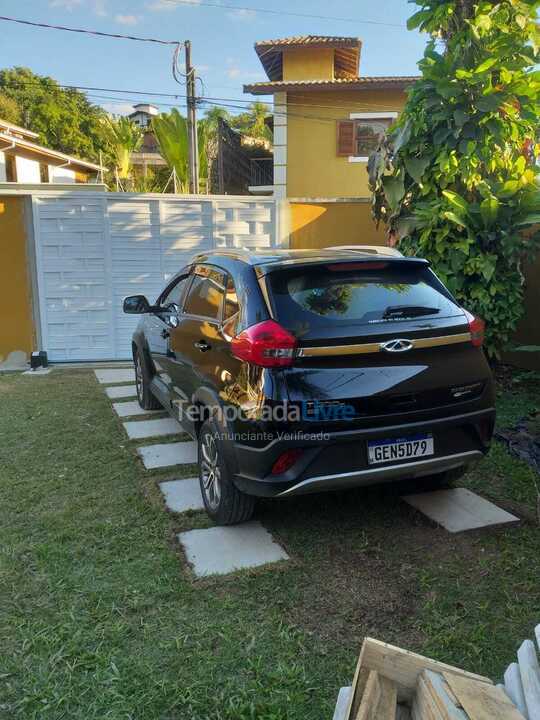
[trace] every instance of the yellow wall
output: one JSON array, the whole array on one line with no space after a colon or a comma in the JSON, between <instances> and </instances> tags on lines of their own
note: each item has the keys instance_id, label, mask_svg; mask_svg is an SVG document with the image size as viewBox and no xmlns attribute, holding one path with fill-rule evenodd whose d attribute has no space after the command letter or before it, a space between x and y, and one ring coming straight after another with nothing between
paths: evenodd
<instances>
[{"instance_id":1,"label":"yellow wall","mask_svg":"<svg viewBox=\"0 0 540 720\"><path fill-rule=\"evenodd\" d=\"M305 90L299 93L287 93L287 198L357 197L370 197L368 186L367 163L350 163L347 157L339 157L336 150L337 120L349 119L350 112L400 111L406 99L405 92L394 90L331 91L316 93Z\"/></svg>"},{"instance_id":2,"label":"yellow wall","mask_svg":"<svg viewBox=\"0 0 540 720\"><path fill-rule=\"evenodd\" d=\"M295 249L320 248L331 246L352 244L385 245L385 234L382 226L377 230L371 216L371 204L366 202L355 202L339 203L290 203L290 246Z\"/></svg>"},{"instance_id":3,"label":"yellow wall","mask_svg":"<svg viewBox=\"0 0 540 720\"><path fill-rule=\"evenodd\" d=\"M333 79L334 75L334 50L331 48L322 49L308 48L296 48L283 51L283 81L296 80L312 80Z\"/></svg>"},{"instance_id":4,"label":"yellow wall","mask_svg":"<svg viewBox=\"0 0 540 720\"><path fill-rule=\"evenodd\" d=\"M26 253L26 236L24 212L24 198L16 197L0 196L0 363L4 362L11 352L22 351L28 354L33 350L33 329L30 286Z\"/></svg>"}]
</instances>

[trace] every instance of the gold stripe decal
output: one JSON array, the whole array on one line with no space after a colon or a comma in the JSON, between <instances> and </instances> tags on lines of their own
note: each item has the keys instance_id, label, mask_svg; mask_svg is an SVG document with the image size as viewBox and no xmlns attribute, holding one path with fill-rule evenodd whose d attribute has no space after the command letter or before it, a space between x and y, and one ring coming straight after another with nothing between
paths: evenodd
<instances>
[{"instance_id":1,"label":"gold stripe decal","mask_svg":"<svg viewBox=\"0 0 540 720\"><path fill-rule=\"evenodd\" d=\"M297 355L299 357L334 356L364 354L383 352L383 347L384 343L366 343L361 344L319 347L308 347L299 349ZM471 334L468 332L453 335L425 338L406 339L411 343L411 350L463 343L471 341ZM404 353L390 353L389 354L399 355Z\"/></svg>"}]
</instances>

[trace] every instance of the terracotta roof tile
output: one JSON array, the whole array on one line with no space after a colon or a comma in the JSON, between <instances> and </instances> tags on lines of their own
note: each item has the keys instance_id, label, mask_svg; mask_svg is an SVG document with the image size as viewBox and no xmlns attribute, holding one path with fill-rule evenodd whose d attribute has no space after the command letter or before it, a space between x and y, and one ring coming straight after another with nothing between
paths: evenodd
<instances>
[{"instance_id":1,"label":"terracotta roof tile","mask_svg":"<svg viewBox=\"0 0 540 720\"><path fill-rule=\"evenodd\" d=\"M322 80L267 81L244 85L244 92L255 94L270 94L274 92L298 89L329 89L342 87L346 87L350 89L363 89L367 86L374 88L392 86L401 87L405 88L417 81L419 76L362 76L360 77L352 77Z\"/></svg>"},{"instance_id":2,"label":"terracotta roof tile","mask_svg":"<svg viewBox=\"0 0 540 720\"><path fill-rule=\"evenodd\" d=\"M273 46L287 46L308 45L312 44L319 45L337 45L345 47L361 47L361 42L360 38L354 37L326 36L307 35L305 36L294 36L280 39L259 41L255 43L255 48Z\"/></svg>"}]
</instances>

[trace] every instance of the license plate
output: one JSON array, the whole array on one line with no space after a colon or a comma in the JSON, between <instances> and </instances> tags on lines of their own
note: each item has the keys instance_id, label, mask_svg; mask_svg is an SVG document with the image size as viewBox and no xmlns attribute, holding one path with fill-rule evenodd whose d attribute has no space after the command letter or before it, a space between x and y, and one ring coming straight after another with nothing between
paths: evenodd
<instances>
[{"instance_id":1,"label":"license plate","mask_svg":"<svg viewBox=\"0 0 540 720\"><path fill-rule=\"evenodd\" d=\"M368 460L369 464L375 464L393 461L410 460L420 457L430 456L434 454L434 443L432 434L424 434L407 437L368 441Z\"/></svg>"}]
</instances>

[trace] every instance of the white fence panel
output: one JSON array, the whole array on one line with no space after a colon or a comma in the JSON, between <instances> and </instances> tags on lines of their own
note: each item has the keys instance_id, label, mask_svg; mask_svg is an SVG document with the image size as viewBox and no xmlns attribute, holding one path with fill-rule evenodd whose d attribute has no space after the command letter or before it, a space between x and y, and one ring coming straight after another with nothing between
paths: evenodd
<instances>
[{"instance_id":1,"label":"white fence panel","mask_svg":"<svg viewBox=\"0 0 540 720\"><path fill-rule=\"evenodd\" d=\"M221 247L270 247L276 244L276 205L271 198L196 196L189 197L79 192L55 194L49 191L35 194L33 198L35 240L43 346L52 361L103 360L130 358L131 337L138 319L122 313L122 301L127 294L143 293L153 302L169 278L190 261L194 254Z\"/></svg>"}]
</instances>

